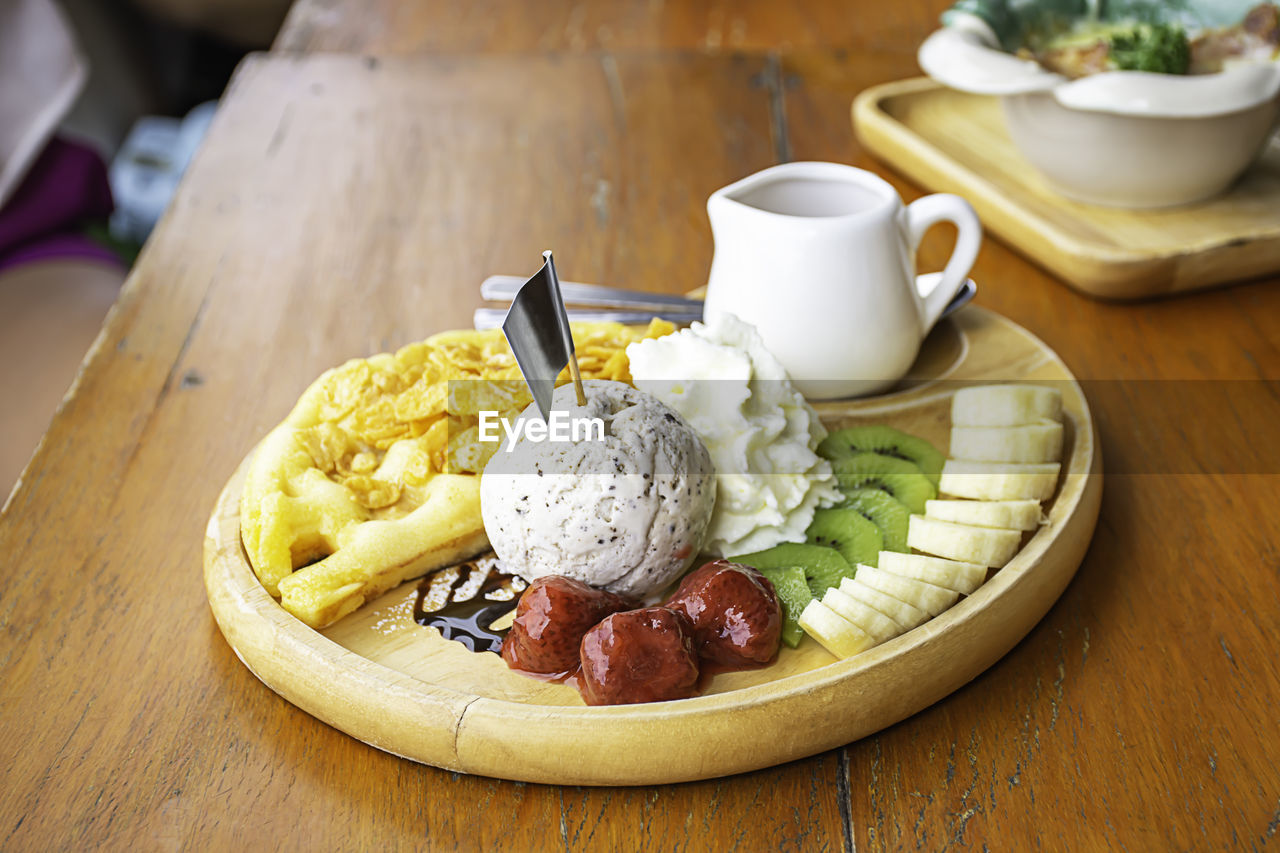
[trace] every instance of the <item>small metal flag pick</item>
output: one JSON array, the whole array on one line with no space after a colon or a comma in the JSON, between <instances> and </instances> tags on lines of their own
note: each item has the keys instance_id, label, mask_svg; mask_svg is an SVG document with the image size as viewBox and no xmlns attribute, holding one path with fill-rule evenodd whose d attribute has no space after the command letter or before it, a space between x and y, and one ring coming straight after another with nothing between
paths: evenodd
<instances>
[{"instance_id":1,"label":"small metal flag pick","mask_svg":"<svg viewBox=\"0 0 1280 853\"><path fill-rule=\"evenodd\" d=\"M551 251L543 252L544 263L541 269L524 283L514 298L503 322L502 329L544 421L550 419L555 380L567 363L575 387L578 405L585 405L586 401L571 334Z\"/></svg>"}]
</instances>

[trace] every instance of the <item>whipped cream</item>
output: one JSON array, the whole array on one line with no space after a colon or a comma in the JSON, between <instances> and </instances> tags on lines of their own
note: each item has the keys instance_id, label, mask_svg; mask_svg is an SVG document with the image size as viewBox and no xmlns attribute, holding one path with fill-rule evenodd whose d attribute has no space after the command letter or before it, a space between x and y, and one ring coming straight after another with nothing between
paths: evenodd
<instances>
[{"instance_id":1,"label":"whipped cream","mask_svg":"<svg viewBox=\"0 0 1280 853\"><path fill-rule=\"evenodd\" d=\"M764 549L783 542L802 542L816 508L837 501L838 493L830 464L813 451L827 433L814 410L794 388L780 362L766 349L755 328L730 315L721 315L708 324L696 323L681 332L632 344L626 349L634 384L681 414L706 444L719 479L715 506L702 550L728 557Z\"/></svg>"}]
</instances>

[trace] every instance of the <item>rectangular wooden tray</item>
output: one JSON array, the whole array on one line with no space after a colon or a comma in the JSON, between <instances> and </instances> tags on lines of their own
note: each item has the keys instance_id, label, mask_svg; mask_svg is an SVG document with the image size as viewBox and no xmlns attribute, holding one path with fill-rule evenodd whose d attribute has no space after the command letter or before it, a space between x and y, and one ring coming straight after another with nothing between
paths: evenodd
<instances>
[{"instance_id":1,"label":"rectangular wooden tray","mask_svg":"<svg viewBox=\"0 0 1280 853\"><path fill-rule=\"evenodd\" d=\"M866 148L930 190L961 194L973 204L987 229L1083 293L1102 299L1138 299L1192 291L1280 271L1280 143L1273 137L1261 158L1226 195L1196 205L1160 210L1121 210L1075 202L1054 193L1018 152L1006 132L999 99L957 92L924 77L885 84L865 90L853 102L855 130Z\"/></svg>"}]
</instances>

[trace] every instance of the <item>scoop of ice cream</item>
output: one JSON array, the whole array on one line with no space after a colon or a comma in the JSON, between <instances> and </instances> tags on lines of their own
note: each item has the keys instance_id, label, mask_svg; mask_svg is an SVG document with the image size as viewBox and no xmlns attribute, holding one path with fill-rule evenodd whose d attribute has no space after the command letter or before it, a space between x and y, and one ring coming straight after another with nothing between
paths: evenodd
<instances>
[{"instance_id":1,"label":"scoop of ice cream","mask_svg":"<svg viewBox=\"0 0 1280 853\"><path fill-rule=\"evenodd\" d=\"M544 440L535 440L543 421L534 405L525 410L510 429L520 437L507 440L486 467L480 484L483 523L495 552L509 570L529 580L552 574L564 575L636 600L665 587L688 568L700 548L715 503L716 481L710 455L694 430L674 411L651 396L620 382L586 381L587 405L578 407L572 385L561 386L553 395L553 417Z\"/></svg>"},{"instance_id":2,"label":"scoop of ice cream","mask_svg":"<svg viewBox=\"0 0 1280 853\"><path fill-rule=\"evenodd\" d=\"M839 499L830 465L813 451L827 433L814 411L793 387L784 368L767 349L754 328L731 315L722 315L709 324L694 323L690 328L661 338L629 345L627 352L635 385L678 411L697 432L709 449L719 480L716 506L703 548L710 553L730 557L769 548L781 542L802 542L816 508Z\"/></svg>"}]
</instances>

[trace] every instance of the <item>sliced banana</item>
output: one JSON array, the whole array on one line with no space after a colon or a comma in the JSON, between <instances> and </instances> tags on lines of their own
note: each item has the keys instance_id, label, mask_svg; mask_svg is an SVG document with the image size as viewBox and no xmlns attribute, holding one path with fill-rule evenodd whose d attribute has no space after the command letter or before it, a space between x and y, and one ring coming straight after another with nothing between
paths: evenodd
<instances>
[{"instance_id":1,"label":"sliced banana","mask_svg":"<svg viewBox=\"0 0 1280 853\"><path fill-rule=\"evenodd\" d=\"M914 579L909 579L865 565L858 565L856 575L858 581L911 605L927 613L930 617L935 616L947 609L958 599L959 594L953 590Z\"/></svg>"},{"instance_id":2,"label":"sliced banana","mask_svg":"<svg viewBox=\"0 0 1280 853\"><path fill-rule=\"evenodd\" d=\"M950 455L954 459L992 462L1031 463L1053 462L1061 459L1063 446L1063 424L1056 421L1047 420L1037 424L998 427L958 426L952 428L950 443Z\"/></svg>"},{"instance_id":3,"label":"sliced banana","mask_svg":"<svg viewBox=\"0 0 1280 853\"><path fill-rule=\"evenodd\" d=\"M834 655L841 658L852 656L873 646L875 642L869 635L826 606L821 601L814 599L807 604L798 619L800 626L821 645Z\"/></svg>"},{"instance_id":4,"label":"sliced banana","mask_svg":"<svg viewBox=\"0 0 1280 853\"><path fill-rule=\"evenodd\" d=\"M1027 531L1037 529L1043 517L1039 502L1034 500L978 501L972 500L927 500L925 507L925 517L939 520L982 527L1022 530Z\"/></svg>"},{"instance_id":5,"label":"sliced banana","mask_svg":"<svg viewBox=\"0 0 1280 853\"><path fill-rule=\"evenodd\" d=\"M840 590L856 600L860 601L883 613L899 625L905 632L928 620L929 615L923 610L851 578L843 578L839 586Z\"/></svg>"},{"instance_id":6,"label":"sliced banana","mask_svg":"<svg viewBox=\"0 0 1280 853\"><path fill-rule=\"evenodd\" d=\"M953 426L1013 426L1037 423L1045 419L1061 421L1062 417L1061 393L1055 388L1030 385L987 385L961 389L954 394L951 419Z\"/></svg>"},{"instance_id":7,"label":"sliced banana","mask_svg":"<svg viewBox=\"0 0 1280 853\"><path fill-rule=\"evenodd\" d=\"M877 644L888 640L902 633L903 629L890 618L874 608L850 596L835 586L826 590L821 600L823 604L846 619L872 637Z\"/></svg>"},{"instance_id":8,"label":"sliced banana","mask_svg":"<svg viewBox=\"0 0 1280 853\"><path fill-rule=\"evenodd\" d=\"M908 544L911 548L936 556L993 567L1003 567L1019 549L1022 535L1020 531L977 527L932 519L912 514L908 528Z\"/></svg>"},{"instance_id":9,"label":"sliced banana","mask_svg":"<svg viewBox=\"0 0 1280 853\"><path fill-rule=\"evenodd\" d=\"M964 562L926 555L881 551L878 558L878 569L904 577L916 579L938 586L948 588L965 595L970 594L986 581L987 567L976 563Z\"/></svg>"},{"instance_id":10,"label":"sliced banana","mask_svg":"<svg viewBox=\"0 0 1280 853\"><path fill-rule=\"evenodd\" d=\"M962 461L948 459L944 465L939 485L939 492L950 496L983 500L1008 500L1023 499L1046 500L1052 496L1056 487L1061 463L1028 463L1024 464Z\"/></svg>"}]
</instances>

